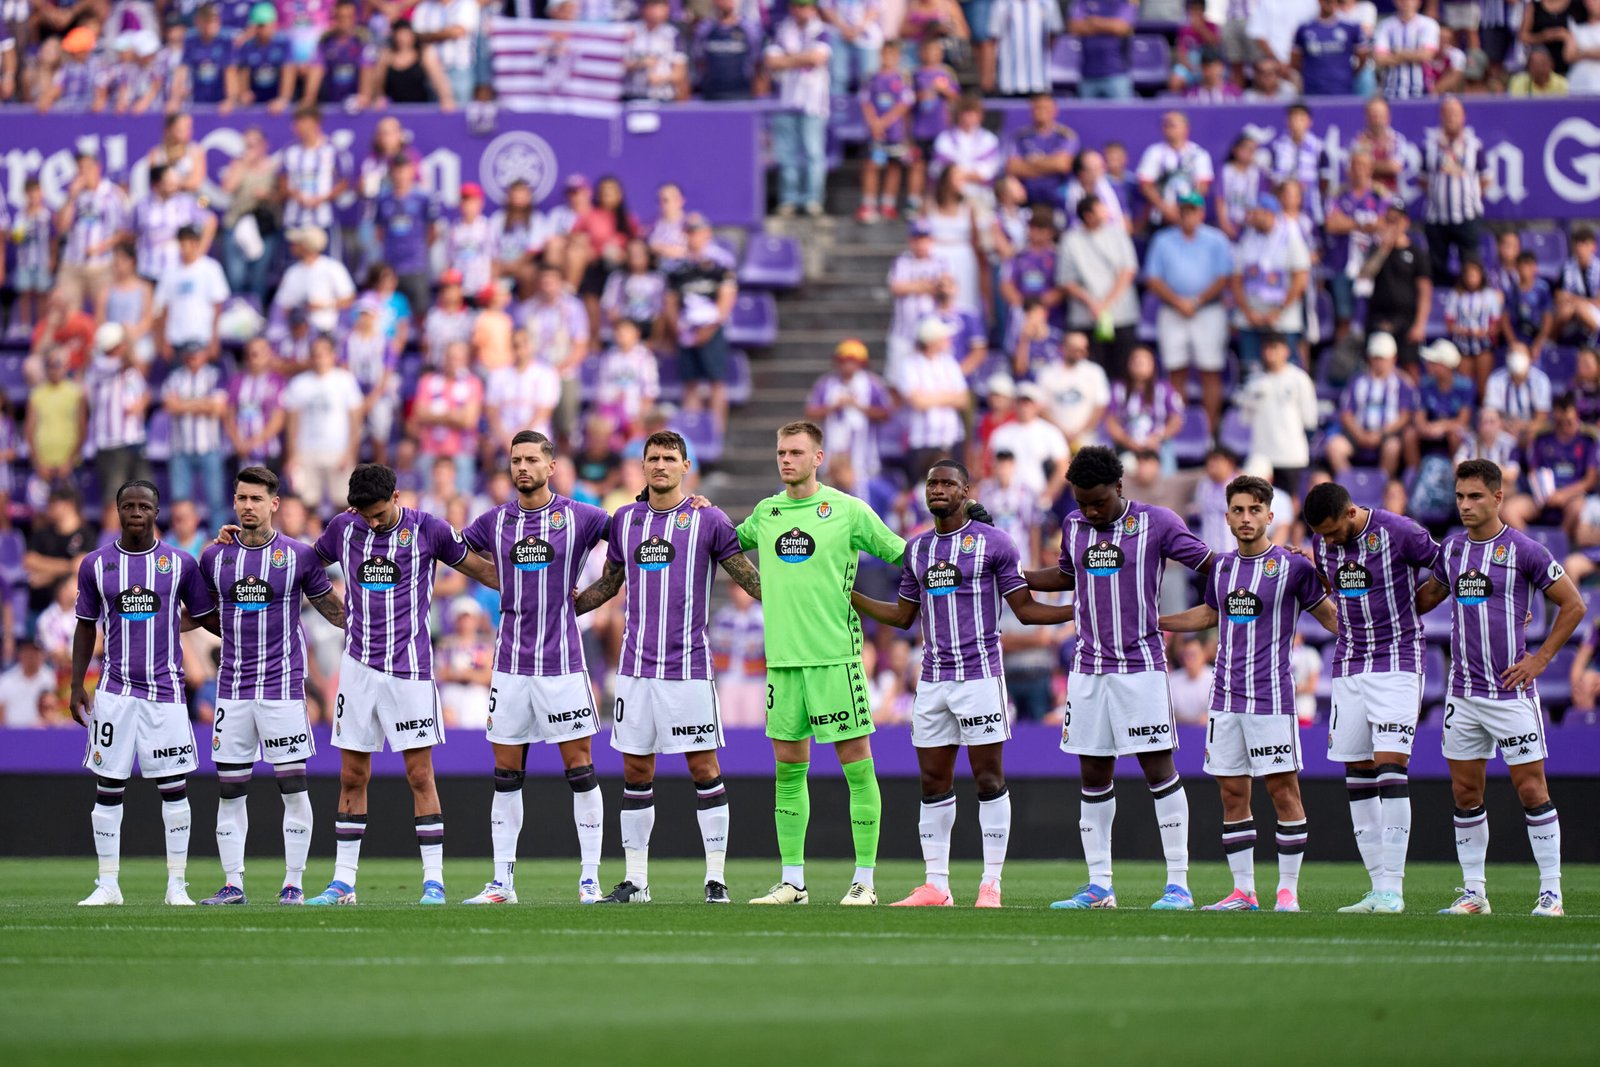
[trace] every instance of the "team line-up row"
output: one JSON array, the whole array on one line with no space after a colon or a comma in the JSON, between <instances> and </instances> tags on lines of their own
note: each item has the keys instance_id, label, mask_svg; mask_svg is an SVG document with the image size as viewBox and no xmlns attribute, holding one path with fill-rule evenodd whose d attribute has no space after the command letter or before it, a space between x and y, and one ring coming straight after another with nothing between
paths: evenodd
<instances>
[{"instance_id":1,"label":"team line-up row","mask_svg":"<svg viewBox=\"0 0 1600 1067\"><path fill-rule=\"evenodd\" d=\"M1337 483L1313 487L1302 507L1312 548L1299 554L1269 543L1271 485L1246 475L1227 486L1227 519L1238 549L1213 554L1172 511L1124 498L1120 458L1103 446L1080 449L1065 474L1078 509L1065 518L1058 564L1024 572L1015 546L970 496L969 472L954 459L935 462L924 483L933 528L904 541L858 498L818 483L824 440L814 423L780 427L775 458L783 487L736 526L719 508L682 490L689 463L683 439L665 431L646 441L641 499L611 513L551 492L552 442L531 430L514 438L508 464L517 496L460 530L399 503L393 470L368 464L350 475L350 506L309 546L274 531L278 476L257 466L236 475L236 519L197 561L158 538L156 486L130 481L117 495L122 535L80 565L71 707L89 733L84 764L98 779L92 820L100 873L85 905L118 905L122 796L135 765L159 786L166 832L169 904L185 905L190 814L185 779L199 767L183 697L180 631L201 625L223 641L211 750L221 788L216 832L225 885L203 904L243 905L247 788L258 759L271 763L284 802L285 904L354 905L372 756L385 745L404 756L423 867L423 905L443 904L443 822L430 751L445 740L432 673L428 612L438 562L501 592L487 735L493 746L492 878L467 904L513 904L528 746L556 744L572 791L583 903L648 903L655 757L683 753L693 780L706 859L705 902L727 904L728 795L716 756L723 742L705 622L716 569L763 601L780 879L752 904L804 904L811 744L833 745L848 786L856 869L842 905L874 905L881 800L871 751L872 716L860 660L863 617L903 629L920 623L924 653L911 730L923 779L919 826L927 879L897 906L948 906L955 760L965 746L975 779L984 858L976 906L998 907L1012 814L1001 759L1009 728L999 632L1001 601L1025 624L1078 627L1060 748L1080 760L1080 829L1088 882L1053 908L1115 908L1111 855L1116 757L1135 755L1154 798L1168 878L1155 910L1190 910L1188 799L1176 770L1162 631L1219 632L1204 768L1219 783L1233 891L1209 910L1257 910L1251 782L1262 778L1277 812L1278 911L1295 911L1308 827L1297 780L1302 765L1288 657L1302 611L1336 634L1328 758L1346 765L1352 829L1373 888L1344 912L1400 913L1411 817L1407 772L1422 695L1423 615L1451 600L1451 659L1443 746L1451 771L1463 885L1447 914L1487 914L1485 763L1499 752L1522 802L1541 884L1534 915L1561 916L1559 820L1544 779L1545 731L1535 682L1585 613L1577 587L1543 546L1500 522L1501 471L1472 460L1455 471L1461 529L1440 544L1409 517L1356 506ZM342 754L334 878L319 895L302 892L312 829L305 762L313 747L305 710L301 597L345 633L332 741ZM576 619L620 593L626 613L609 742L625 759L621 819L626 874L608 894L598 882L604 811L589 747L599 726ZM1157 612L1160 579L1168 561L1201 575L1204 602L1172 616ZM877 601L853 589L860 552L902 568L896 602ZM1529 651L1524 628L1536 594L1557 609L1544 644ZM605 540L603 574L580 590L583 560ZM91 698L84 681L103 632L102 677ZM1073 592L1068 606L1037 602L1032 592ZM342 603L325 572L332 565L347 579Z\"/></svg>"}]
</instances>

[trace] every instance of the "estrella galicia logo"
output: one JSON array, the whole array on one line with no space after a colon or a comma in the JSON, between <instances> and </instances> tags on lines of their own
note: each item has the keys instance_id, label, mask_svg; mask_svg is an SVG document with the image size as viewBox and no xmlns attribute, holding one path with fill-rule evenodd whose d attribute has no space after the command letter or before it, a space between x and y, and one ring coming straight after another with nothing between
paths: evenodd
<instances>
[{"instance_id":1,"label":"estrella galicia logo","mask_svg":"<svg viewBox=\"0 0 1600 1067\"><path fill-rule=\"evenodd\" d=\"M553 562L555 553L552 544L534 535L529 536L516 542L512 551L512 563L516 570L527 572L535 572L543 570Z\"/></svg>"},{"instance_id":2,"label":"estrella galicia logo","mask_svg":"<svg viewBox=\"0 0 1600 1067\"><path fill-rule=\"evenodd\" d=\"M816 550L816 542L811 536L797 527L787 533L780 535L775 544L775 553L782 562L794 564L805 562L813 556Z\"/></svg>"},{"instance_id":3,"label":"estrella galicia logo","mask_svg":"<svg viewBox=\"0 0 1600 1067\"><path fill-rule=\"evenodd\" d=\"M124 590L117 595L115 605L117 614L123 619L129 621L146 621L154 617L160 609L161 603L159 596L153 590L135 585Z\"/></svg>"},{"instance_id":4,"label":"estrella galicia logo","mask_svg":"<svg viewBox=\"0 0 1600 1067\"><path fill-rule=\"evenodd\" d=\"M1098 577L1111 577L1119 573L1125 563L1125 557L1120 547L1106 540L1102 540L1087 549L1084 555L1084 567L1090 575Z\"/></svg>"},{"instance_id":5,"label":"estrella galicia logo","mask_svg":"<svg viewBox=\"0 0 1600 1067\"><path fill-rule=\"evenodd\" d=\"M675 549L671 542L663 539L659 536L652 536L639 544L634 553L635 564L642 570L652 572L660 571L668 567L675 560Z\"/></svg>"},{"instance_id":6,"label":"estrella galicia logo","mask_svg":"<svg viewBox=\"0 0 1600 1067\"><path fill-rule=\"evenodd\" d=\"M1470 568L1457 577L1455 588L1455 597L1461 606L1477 606L1486 603L1493 591L1493 586L1487 574L1475 568Z\"/></svg>"},{"instance_id":7,"label":"estrella galicia logo","mask_svg":"<svg viewBox=\"0 0 1600 1067\"><path fill-rule=\"evenodd\" d=\"M394 589L399 583L399 569L394 561L382 556L374 556L363 561L358 567L356 580L358 586L364 590L376 592L386 592Z\"/></svg>"},{"instance_id":8,"label":"estrella galicia logo","mask_svg":"<svg viewBox=\"0 0 1600 1067\"><path fill-rule=\"evenodd\" d=\"M1335 570L1335 590L1341 597L1358 598L1366 596L1372 590L1373 580L1371 572L1363 566L1353 561L1345 561Z\"/></svg>"},{"instance_id":9,"label":"estrella galicia logo","mask_svg":"<svg viewBox=\"0 0 1600 1067\"><path fill-rule=\"evenodd\" d=\"M242 611L255 612L261 611L268 607L271 597L271 587L263 578L255 576L246 576L231 587L230 596L235 607Z\"/></svg>"},{"instance_id":10,"label":"estrella galicia logo","mask_svg":"<svg viewBox=\"0 0 1600 1067\"><path fill-rule=\"evenodd\" d=\"M172 569L172 562L169 556L163 554L156 559L156 568L159 573L164 574L170 573Z\"/></svg>"},{"instance_id":11,"label":"estrella galicia logo","mask_svg":"<svg viewBox=\"0 0 1600 1067\"><path fill-rule=\"evenodd\" d=\"M1229 623L1240 624L1253 624L1261 617L1263 610L1263 602L1256 594L1246 589L1239 589L1228 593L1225 603L1225 613Z\"/></svg>"},{"instance_id":12,"label":"estrella galicia logo","mask_svg":"<svg viewBox=\"0 0 1600 1067\"><path fill-rule=\"evenodd\" d=\"M924 587L930 596L945 596L957 591L961 584L961 573L954 564L946 560L941 560L934 563L924 575Z\"/></svg>"}]
</instances>

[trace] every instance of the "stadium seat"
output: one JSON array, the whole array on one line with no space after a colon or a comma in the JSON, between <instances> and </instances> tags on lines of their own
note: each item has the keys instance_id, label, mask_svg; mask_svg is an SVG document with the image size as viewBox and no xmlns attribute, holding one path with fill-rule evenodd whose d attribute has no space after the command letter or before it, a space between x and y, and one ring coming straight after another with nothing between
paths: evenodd
<instances>
[{"instance_id":1,"label":"stadium seat","mask_svg":"<svg viewBox=\"0 0 1600 1067\"><path fill-rule=\"evenodd\" d=\"M1538 685L1540 701L1546 708L1564 708L1571 703L1572 696L1570 675L1572 663L1576 655L1576 646L1570 642L1556 652L1544 673L1539 676Z\"/></svg>"},{"instance_id":2,"label":"stadium seat","mask_svg":"<svg viewBox=\"0 0 1600 1067\"><path fill-rule=\"evenodd\" d=\"M852 95L836 95L830 99L829 132L840 142L857 143L867 141L868 131L862 114L860 100Z\"/></svg>"},{"instance_id":3,"label":"stadium seat","mask_svg":"<svg viewBox=\"0 0 1600 1067\"><path fill-rule=\"evenodd\" d=\"M777 314L776 303L771 293L760 291L742 293L737 297L731 317L726 329L727 341L736 345L763 347L772 345L777 339Z\"/></svg>"},{"instance_id":4,"label":"stadium seat","mask_svg":"<svg viewBox=\"0 0 1600 1067\"><path fill-rule=\"evenodd\" d=\"M1444 701L1447 695L1447 664L1443 649L1435 645L1427 645L1424 654L1424 680L1422 694L1422 704L1429 705Z\"/></svg>"},{"instance_id":5,"label":"stadium seat","mask_svg":"<svg viewBox=\"0 0 1600 1067\"><path fill-rule=\"evenodd\" d=\"M170 459L172 452L171 436L172 432L171 417L164 408L156 408L151 414L148 421L145 454L146 459L156 462L164 462Z\"/></svg>"},{"instance_id":6,"label":"stadium seat","mask_svg":"<svg viewBox=\"0 0 1600 1067\"><path fill-rule=\"evenodd\" d=\"M1049 70L1052 86L1064 88L1076 88L1081 81L1082 55L1082 41L1078 38L1065 33L1057 37L1051 49L1049 64Z\"/></svg>"},{"instance_id":7,"label":"stadium seat","mask_svg":"<svg viewBox=\"0 0 1600 1067\"><path fill-rule=\"evenodd\" d=\"M678 430L687 439L696 458L701 465L713 465L720 461L724 448L724 436L717 431L711 413L702 410L693 412L685 411L679 413L675 420Z\"/></svg>"},{"instance_id":8,"label":"stadium seat","mask_svg":"<svg viewBox=\"0 0 1600 1067\"><path fill-rule=\"evenodd\" d=\"M1521 235L1523 250L1532 253L1537 260L1539 274L1549 280L1558 280L1568 254L1568 246L1565 232L1555 228L1535 228L1524 230Z\"/></svg>"},{"instance_id":9,"label":"stadium seat","mask_svg":"<svg viewBox=\"0 0 1600 1067\"><path fill-rule=\"evenodd\" d=\"M28 394L28 386L23 374L24 354L8 355L0 360L0 385L13 409L20 411L26 402Z\"/></svg>"},{"instance_id":10,"label":"stadium seat","mask_svg":"<svg viewBox=\"0 0 1600 1067\"><path fill-rule=\"evenodd\" d=\"M1195 466L1202 463L1211 446L1211 438L1205 413L1199 406L1190 406L1185 409L1184 423L1172 440L1174 456L1181 466Z\"/></svg>"},{"instance_id":11,"label":"stadium seat","mask_svg":"<svg viewBox=\"0 0 1600 1067\"><path fill-rule=\"evenodd\" d=\"M1157 324L1157 316L1162 302L1153 292L1146 291L1141 301L1140 310L1140 317L1137 327L1138 340L1147 344L1154 344L1158 341Z\"/></svg>"},{"instance_id":12,"label":"stadium seat","mask_svg":"<svg viewBox=\"0 0 1600 1067\"><path fill-rule=\"evenodd\" d=\"M1564 560L1571 550L1569 540L1566 534L1560 527L1532 526L1525 530L1526 535L1546 548L1558 562Z\"/></svg>"},{"instance_id":13,"label":"stadium seat","mask_svg":"<svg viewBox=\"0 0 1600 1067\"><path fill-rule=\"evenodd\" d=\"M1425 640L1431 644L1448 645L1451 639L1452 625L1452 611L1446 606L1441 606L1422 617L1422 627Z\"/></svg>"},{"instance_id":14,"label":"stadium seat","mask_svg":"<svg viewBox=\"0 0 1600 1067\"><path fill-rule=\"evenodd\" d=\"M592 397L600 385L601 373L601 357L599 353L593 353L579 364L579 380L581 395L588 397Z\"/></svg>"},{"instance_id":15,"label":"stadium seat","mask_svg":"<svg viewBox=\"0 0 1600 1067\"><path fill-rule=\"evenodd\" d=\"M1217 436L1219 443L1241 457L1247 457L1250 453L1253 434L1242 413L1237 409L1231 409L1224 414Z\"/></svg>"},{"instance_id":16,"label":"stadium seat","mask_svg":"<svg viewBox=\"0 0 1600 1067\"><path fill-rule=\"evenodd\" d=\"M1337 480L1348 492L1353 502L1360 507L1377 507L1381 505L1387 477L1381 469L1352 467Z\"/></svg>"},{"instance_id":17,"label":"stadium seat","mask_svg":"<svg viewBox=\"0 0 1600 1067\"><path fill-rule=\"evenodd\" d=\"M735 349L729 352L729 376L727 382L729 402L736 407L749 403L753 393L753 379L749 357L744 351Z\"/></svg>"},{"instance_id":18,"label":"stadium seat","mask_svg":"<svg viewBox=\"0 0 1600 1067\"><path fill-rule=\"evenodd\" d=\"M1136 89L1155 89L1166 85L1171 72L1171 49L1166 39L1158 34L1140 34L1134 36L1131 43L1131 74Z\"/></svg>"},{"instance_id":19,"label":"stadium seat","mask_svg":"<svg viewBox=\"0 0 1600 1067\"><path fill-rule=\"evenodd\" d=\"M804 279L804 266L800 244L794 238L767 234L756 234L748 241L743 261L738 273L738 280L741 286L762 289L791 289L799 287Z\"/></svg>"},{"instance_id":20,"label":"stadium seat","mask_svg":"<svg viewBox=\"0 0 1600 1067\"><path fill-rule=\"evenodd\" d=\"M660 400L673 403L680 403L683 395L683 386L681 376L681 366L679 356L674 352L658 355L658 379L660 387Z\"/></svg>"},{"instance_id":21,"label":"stadium seat","mask_svg":"<svg viewBox=\"0 0 1600 1067\"><path fill-rule=\"evenodd\" d=\"M1538 364L1556 386L1559 391L1565 383L1570 383L1575 375L1578 349L1574 347L1554 345L1547 345L1541 350L1538 360Z\"/></svg>"}]
</instances>

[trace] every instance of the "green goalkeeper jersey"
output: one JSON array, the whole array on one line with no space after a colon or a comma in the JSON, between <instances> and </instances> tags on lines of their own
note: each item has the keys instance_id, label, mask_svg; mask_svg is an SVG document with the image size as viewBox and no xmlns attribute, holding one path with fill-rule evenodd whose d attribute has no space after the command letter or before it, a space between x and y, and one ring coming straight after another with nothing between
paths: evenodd
<instances>
[{"instance_id":1,"label":"green goalkeeper jersey","mask_svg":"<svg viewBox=\"0 0 1600 1067\"><path fill-rule=\"evenodd\" d=\"M891 531L864 501L831 487L819 486L816 494L800 500L781 492L760 502L737 530L741 547L759 551L767 666L781 668L831 665L860 661L863 641L860 620L849 602L862 550L896 567L901 564L906 541Z\"/></svg>"}]
</instances>

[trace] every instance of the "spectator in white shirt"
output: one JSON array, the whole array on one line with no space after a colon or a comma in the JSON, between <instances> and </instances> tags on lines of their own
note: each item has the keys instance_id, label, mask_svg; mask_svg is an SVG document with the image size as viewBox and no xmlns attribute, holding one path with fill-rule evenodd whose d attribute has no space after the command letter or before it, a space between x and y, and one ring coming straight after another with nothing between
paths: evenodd
<instances>
[{"instance_id":1,"label":"spectator in white shirt","mask_svg":"<svg viewBox=\"0 0 1600 1067\"><path fill-rule=\"evenodd\" d=\"M1484 393L1483 406L1502 412L1506 429L1526 443L1549 422L1553 401L1553 387L1548 375L1534 364L1528 346L1518 343L1508 347L1504 366L1489 374Z\"/></svg>"},{"instance_id":2,"label":"spectator in white shirt","mask_svg":"<svg viewBox=\"0 0 1600 1067\"><path fill-rule=\"evenodd\" d=\"M162 403L171 420L171 452L169 464L173 499L204 503L211 528L220 528L230 513L223 462L223 415L229 401L220 370L207 357L207 350L194 342L177 349L183 363L169 374L162 386Z\"/></svg>"},{"instance_id":3,"label":"spectator in white shirt","mask_svg":"<svg viewBox=\"0 0 1600 1067\"><path fill-rule=\"evenodd\" d=\"M1122 377L1128 355L1136 340L1139 305L1134 286L1138 266L1136 251L1126 231L1110 222L1105 206L1098 198L1086 196L1078 205L1077 213L1082 225L1069 231L1062 237L1057 262L1057 282L1067 298L1067 326L1091 334L1093 359L1112 377Z\"/></svg>"},{"instance_id":4,"label":"spectator in white shirt","mask_svg":"<svg viewBox=\"0 0 1600 1067\"><path fill-rule=\"evenodd\" d=\"M779 215L791 215L803 208L808 215L821 216L827 169L826 130L831 107L829 66L831 53L830 32L817 15L816 0L791 0L789 17L778 24L765 52L766 69L775 76L780 100L787 108L772 115L773 153L778 162L780 194Z\"/></svg>"},{"instance_id":5,"label":"spectator in white shirt","mask_svg":"<svg viewBox=\"0 0 1600 1067\"><path fill-rule=\"evenodd\" d=\"M1041 416L1049 397L1048 392L1036 382L1023 382L1017 387L1015 417L995 430L987 443L992 458L1002 452L1010 453L1016 461L1016 483L1036 498L1043 497L1055 483L1060 472L1064 470L1071 451L1066 437L1058 427Z\"/></svg>"},{"instance_id":6,"label":"spectator in white shirt","mask_svg":"<svg viewBox=\"0 0 1600 1067\"><path fill-rule=\"evenodd\" d=\"M631 99L645 99L663 102L688 99L688 75L687 58L680 45L677 27L669 21L670 9L667 0L645 0L640 9L640 21L634 24L625 55L626 78L624 96Z\"/></svg>"},{"instance_id":7,"label":"spectator in white shirt","mask_svg":"<svg viewBox=\"0 0 1600 1067\"><path fill-rule=\"evenodd\" d=\"M532 335L525 329L517 329L512 336L512 364L496 371L489 377L485 400L489 431L485 439L485 450L496 465L509 451L512 437L521 430L530 429L553 437L552 416L561 398L561 376L550 363L536 358Z\"/></svg>"},{"instance_id":8,"label":"spectator in white shirt","mask_svg":"<svg viewBox=\"0 0 1600 1067\"><path fill-rule=\"evenodd\" d=\"M473 99L480 14L479 0L424 0L413 9L411 22L420 44L433 46L450 86L454 102L461 107Z\"/></svg>"},{"instance_id":9,"label":"spectator in white shirt","mask_svg":"<svg viewBox=\"0 0 1600 1067\"><path fill-rule=\"evenodd\" d=\"M1427 97L1430 88L1426 69L1441 47L1441 34L1438 22L1420 13L1421 0L1395 0L1395 13L1379 22L1374 36L1373 49L1374 61L1383 79L1383 95L1391 101Z\"/></svg>"},{"instance_id":10,"label":"spectator in white shirt","mask_svg":"<svg viewBox=\"0 0 1600 1067\"><path fill-rule=\"evenodd\" d=\"M919 323L916 338L917 354L902 364L891 383L909 410L908 442L910 453L909 470L922 473L937 459L959 454L965 430L964 417L972 398L966 378L951 352L949 328L935 316Z\"/></svg>"},{"instance_id":11,"label":"spectator in white shirt","mask_svg":"<svg viewBox=\"0 0 1600 1067\"><path fill-rule=\"evenodd\" d=\"M1110 401L1110 384L1104 369L1089 358L1090 342L1085 332L1073 331L1064 336L1062 348L1063 362L1048 365L1041 369L1036 380L1047 396L1045 416L1063 432L1073 450L1098 441L1101 424Z\"/></svg>"},{"instance_id":12,"label":"spectator in white shirt","mask_svg":"<svg viewBox=\"0 0 1600 1067\"><path fill-rule=\"evenodd\" d=\"M933 148L933 171L937 175L948 169L952 174L952 180L968 196L987 196L989 188L1004 161L1001 144L997 136L983 126L983 101L977 94L965 94L956 106L953 126L935 137Z\"/></svg>"},{"instance_id":13,"label":"spectator in white shirt","mask_svg":"<svg viewBox=\"0 0 1600 1067\"><path fill-rule=\"evenodd\" d=\"M336 354L332 341L324 336L311 345L311 369L296 376L286 389L281 403L288 416L284 463L296 494L312 510L321 512L326 501L334 512L344 509L349 476L357 462L364 398L359 384L349 371L336 365Z\"/></svg>"},{"instance_id":14,"label":"spectator in white shirt","mask_svg":"<svg viewBox=\"0 0 1600 1067\"><path fill-rule=\"evenodd\" d=\"M1179 221L1177 200L1190 191L1206 196L1214 179L1213 161L1205 149L1190 139L1188 119L1182 112L1174 110L1165 113L1161 119L1162 140L1147 147L1135 171L1141 192L1150 205L1158 224L1175 224Z\"/></svg>"},{"instance_id":15,"label":"spectator in white shirt","mask_svg":"<svg viewBox=\"0 0 1600 1067\"><path fill-rule=\"evenodd\" d=\"M59 689L59 681L51 665L46 662L42 649L32 640L23 640L17 644L17 662L0 676L0 724L7 728L33 728L51 725L41 712L41 702Z\"/></svg>"},{"instance_id":16,"label":"spectator in white shirt","mask_svg":"<svg viewBox=\"0 0 1600 1067\"><path fill-rule=\"evenodd\" d=\"M1319 0L1267 0L1256 5L1247 23L1247 33L1257 49L1257 58L1272 58L1282 67L1287 68L1290 62L1295 33L1301 25L1318 18Z\"/></svg>"},{"instance_id":17,"label":"spectator in white shirt","mask_svg":"<svg viewBox=\"0 0 1600 1067\"><path fill-rule=\"evenodd\" d=\"M185 346L196 346L203 349L208 358L216 358L219 346L217 327L224 303L232 293L220 265L216 260L202 255L202 234L197 227L185 226L178 233L179 263L172 269L163 273L155 288L154 305L157 317L156 331L161 355L169 360L175 350Z\"/></svg>"},{"instance_id":18,"label":"spectator in white shirt","mask_svg":"<svg viewBox=\"0 0 1600 1067\"><path fill-rule=\"evenodd\" d=\"M354 303L356 291L353 279L343 264L323 254L328 240L326 233L314 226L290 231L285 235L297 260L285 271L274 299L273 311L284 316L296 308L304 309L310 329L319 333L332 333L337 330L341 313Z\"/></svg>"},{"instance_id":19,"label":"spectator in white shirt","mask_svg":"<svg viewBox=\"0 0 1600 1067\"><path fill-rule=\"evenodd\" d=\"M1297 494L1303 472L1310 462L1309 436L1318 426L1319 414L1315 387L1309 375L1297 365L1290 362L1290 344L1280 333L1266 337L1261 347L1263 372L1247 381L1240 389L1237 400L1251 430L1250 461L1266 463L1272 467L1272 481L1293 495Z\"/></svg>"},{"instance_id":20,"label":"spectator in white shirt","mask_svg":"<svg viewBox=\"0 0 1600 1067\"><path fill-rule=\"evenodd\" d=\"M1177 650L1178 670L1169 673L1169 691L1174 716L1180 724L1203 725L1208 721L1213 677L1213 669L1203 644L1197 638L1183 638Z\"/></svg>"}]
</instances>

